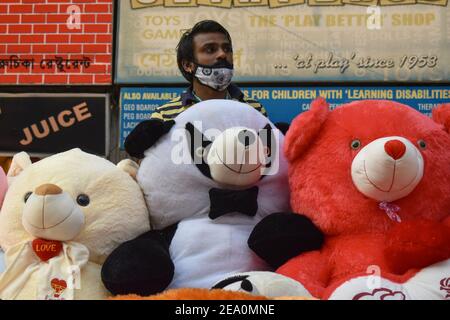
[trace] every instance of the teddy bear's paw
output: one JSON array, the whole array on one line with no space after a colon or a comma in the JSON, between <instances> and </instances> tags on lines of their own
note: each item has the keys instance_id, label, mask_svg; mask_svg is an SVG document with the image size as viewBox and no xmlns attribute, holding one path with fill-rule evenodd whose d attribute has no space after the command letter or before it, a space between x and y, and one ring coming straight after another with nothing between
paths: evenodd
<instances>
[{"instance_id":1,"label":"teddy bear's paw","mask_svg":"<svg viewBox=\"0 0 450 320\"><path fill-rule=\"evenodd\" d=\"M396 225L387 233L385 253L386 260L392 272L396 274L403 274L408 270L414 268L419 269L424 268L437 262L450 258L450 228L440 223L421 219L416 220L406 221Z\"/></svg>"},{"instance_id":2,"label":"teddy bear's paw","mask_svg":"<svg viewBox=\"0 0 450 320\"><path fill-rule=\"evenodd\" d=\"M106 260L103 265L101 274L103 283L108 290L115 295L136 294L146 296L160 292L167 288L172 280L174 273L174 266L169 254L167 246L164 242L159 233L155 231L150 231L145 234L133 240L124 243L114 250Z\"/></svg>"},{"instance_id":3,"label":"teddy bear's paw","mask_svg":"<svg viewBox=\"0 0 450 320\"><path fill-rule=\"evenodd\" d=\"M299 214L287 212L280 212L269 215L263 219L256 225L251 234L248 241L249 247L260 257L275 269L279 267L292 258L304 252L316 250L321 248L323 241L323 234L313 223L308 217Z\"/></svg>"}]
</instances>

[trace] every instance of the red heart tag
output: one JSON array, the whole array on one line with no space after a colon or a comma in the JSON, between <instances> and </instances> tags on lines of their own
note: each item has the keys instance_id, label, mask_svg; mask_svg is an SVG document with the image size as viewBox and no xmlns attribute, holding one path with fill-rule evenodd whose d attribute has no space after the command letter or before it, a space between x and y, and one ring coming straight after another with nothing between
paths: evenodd
<instances>
[{"instance_id":1,"label":"red heart tag","mask_svg":"<svg viewBox=\"0 0 450 320\"><path fill-rule=\"evenodd\" d=\"M37 256L44 262L54 257L59 255L62 250L62 243L59 241L41 239L37 239L33 240L32 245L34 251Z\"/></svg>"},{"instance_id":2,"label":"red heart tag","mask_svg":"<svg viewBox=\"0 0 450 320\"><path fill-rule=\"evenodd\" d=\"M55 278L51 280L51 286L54 291L54 295L55 297L59 297L67 287L67 284L65 280L62 280Z\"/></svg>"}]
</instances>

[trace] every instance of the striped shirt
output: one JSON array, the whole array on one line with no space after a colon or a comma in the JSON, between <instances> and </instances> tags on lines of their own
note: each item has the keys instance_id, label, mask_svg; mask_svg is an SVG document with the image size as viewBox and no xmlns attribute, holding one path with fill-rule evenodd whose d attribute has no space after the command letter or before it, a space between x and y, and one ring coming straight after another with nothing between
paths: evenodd
<instances>
[{"instance_id":1,"label":"striped shirt","mask_svg":"<svg viewBox=\"0 0 450 320\"><path fill-rule=\"evenodd\" d=\"M196 103L201 102L195 96L192 91L192 87L189 88L178 97L163 105L158 107L151 115L151 119L157 119L165 121L174 119L177 115L181 113ZM257 100L251 99L244 95L240 89L236 85L231 84L228 88L228 93L232 100L236 100L248 104L267 117L266 111L262 105Z\"/></svg>"}]
</instances>

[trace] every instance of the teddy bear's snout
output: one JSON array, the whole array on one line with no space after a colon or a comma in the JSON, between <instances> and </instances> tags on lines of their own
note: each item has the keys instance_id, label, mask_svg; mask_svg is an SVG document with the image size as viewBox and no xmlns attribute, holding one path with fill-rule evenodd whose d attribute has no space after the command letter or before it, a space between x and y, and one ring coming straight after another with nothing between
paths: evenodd
<instances>
[{"instance_id":1,"label":"teddy bear's snout","mask_svg":"<svg viewBox=\"0 0 450 320\"><path fill-rule=\"evenodd\" d=\"M207 156L207 160L213 180L219 183L234 186L248 186L257 182L261 177L263 164L266 159L265 149L261 139L253 130L242 127L231 128L226 130L214 140Z\"/></svg>"},{"instance_id":2,"label":"teddy bear's snout","mask_svg":"<svg viewBox=\"0 0 450 320\"><path fill-rule=\"evenodd\" d=\"M377 139L371 142L361 149L352 162L351 173L353 182L359 191L368 197L380 201L391 202L405 197L412 192L421 180L423 175L424 161L420 151L407 139L402 137L392 136Z\"/></svg>"},{"instance_id":3,"label":"teddy bear's snout","mask_svg":"<svg viewBox=\"0 0 450 320\"><path fill-rule=\"evenodd\" d=\"M35 237L51 240L67 241L71 240L77 236L81 230L84 224L84 214L80 208L69 194L65 192L59 186L52 184L44 184L37 187L27 200L24 207L22 221L25 230Z\"/></svg>"}]
</instances>

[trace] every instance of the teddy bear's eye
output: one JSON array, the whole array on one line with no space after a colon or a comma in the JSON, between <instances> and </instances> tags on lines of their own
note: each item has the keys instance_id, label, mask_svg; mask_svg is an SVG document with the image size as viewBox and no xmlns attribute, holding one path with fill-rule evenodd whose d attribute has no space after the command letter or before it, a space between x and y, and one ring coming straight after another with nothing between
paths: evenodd
<instances>
[{"instance_id":1,"label":"teddy bear's eye","mask_svg":"<svg viewBox=\"0 0 450 320\"><path fill-rule=\"evenodd\" d=\"M241 282L241 289L245 290L243 291L252 292L253 290L253 286L251 282L249 280L245 279Z\"/></svg>"},{"instance_id":2,"label":"teddy bear's eye","mask_svg":"<svg viewBox=\"0 0 450 320\"><path fill-rule=\"evenodd\" d=\"M27 192L24 197L24 202L26 203L29 197L31 196L32 192Z\"/></svg>"},{"instance_id":3,"label":"teddy bear's eye","mask_svg":"<svg viewBox=\"0 0 450 320\"><path fill-rule=\"evenodd\" d=\"M421 149L425 149L427 145L425 141L421 139L420 141L419 139L417 143L418 145Z\"/></svg>"},{"instance_id":4,"label":"teddy bear's eye","mask_svg":"<svg viewBox=\"0 0 450 320\"><path fill-rule=\"evenodd\" d=\"M88 205L89 205L90 201L89 197L88 196L84 194L79 194L77 198L77 202L80 206L84 206L84 207Z\"/></svg>"},{"instance_id":5,"label":"teddy bear's eye","mask_svg":"<svg viewBox=\"0 0 450 320\"><path fill-rule=\"evenodd\" d=\"M195 149L195 153L197 157L202 158L204 153L204 149L203 147L199 147Z\"/></svg>"},{"instance_id":6,"label":"teddy bear's eye","mask_svg":"<svg viewBox=\"0 0 450 320\"><path fill-rule=\"evenodd\" d=\"M351 146L352 149L355 150L359 149L361 145L361 144L360 140L356 139L352 141L350 146Z\"/></svg>"}]
</instances>

